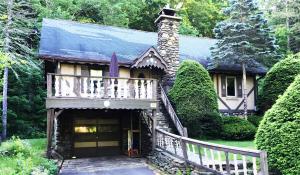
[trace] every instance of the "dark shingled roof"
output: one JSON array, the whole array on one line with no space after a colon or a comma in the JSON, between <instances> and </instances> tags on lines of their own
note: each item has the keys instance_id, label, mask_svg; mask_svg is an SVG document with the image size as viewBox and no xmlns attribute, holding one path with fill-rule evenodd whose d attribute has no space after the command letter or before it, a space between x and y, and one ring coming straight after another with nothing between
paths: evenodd
<instances>
[{"instance_id":1,"label":"dark shingled roof","mask_svg":"<svg viewBox=\"0 0 300 175\"><path fill-rule=\"evenodd\" d=\"M124 64L130 64L137 58L152 46L156 47L157 43L157 33L153 32L149 32L110 26L91 24L84 24L76 22L63 20L44 19L42 25L39 53L40 58L49 59L57 59L75 61L98 62L109 62L114 51L117 55L119 63ZM180 35L179 43L180 47L180 60L191 59L198 61L205 66L209 63L208 59L210 56L210 47L216 43L215 39L193 37ZM262 74L266 73L266 69L260 66L252 70L248 72ZM225 65L223 67L224 71L229 71L235 68L240 70L240 65Z\"/></svg>"}]
</instances>

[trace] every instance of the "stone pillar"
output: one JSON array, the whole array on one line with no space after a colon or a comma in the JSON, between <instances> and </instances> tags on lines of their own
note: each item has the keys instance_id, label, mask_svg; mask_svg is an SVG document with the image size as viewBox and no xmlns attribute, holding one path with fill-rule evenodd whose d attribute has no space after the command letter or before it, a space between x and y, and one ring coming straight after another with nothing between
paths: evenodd
<instances>
[{"instance_id":1,"label":"stone pillar","mask_svg":"<svg viewBox=\"0 0 300 175\"><path fill-rule=\"evenodd\" d=\"M175 78L175 75L177 70L179 66L179 36L178 32L181 19L181 18L176 16L176 11L173 9L167 8L163 8L159 14L159 16L155 21L156 24L158 28L158 40L157 47L158 51L167 64L167 71L165 77L163 78L163 82L165 86L170 86L172 85Z\"/></svg>"}]
</instances>

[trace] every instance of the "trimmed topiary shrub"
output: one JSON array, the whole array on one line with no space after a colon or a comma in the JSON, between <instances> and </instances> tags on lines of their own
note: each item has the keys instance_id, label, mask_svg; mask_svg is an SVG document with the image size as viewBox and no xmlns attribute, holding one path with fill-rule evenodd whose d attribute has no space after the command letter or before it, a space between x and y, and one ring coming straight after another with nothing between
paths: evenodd
<instances>
[{"instance_id":1,"label":"trimmed topiary shrub","mask_svg":"<svg viewBox=\"0 0 300 175\"><path fill-rule=\"evenodd\" d=\"M295 78L300 72L300 53L295 55L290 55L286 58L275 64L270 70L267 74L263 82L262 81L262 86L259 92L259 97L258 104L259 110L263 113L272 107L272 106L276 101L278 98L278 96L283 94L287 88L293 81Z\"/></svg>"},{"instance_id":2,"label":"trimmed topiary shrub","mask_svg":"<svg viewBox=\"0 0 300 175\"><path fill-rule=\"evenodd\" d=\"M256 127L258 127L260 123L263 118L263 116L253 115L249 116L248 116L247 120L251 123Z\"/></svg>"},{"instance_id":3,"label":"trimmed topiary shrub","mask_svg":"<svg viewBox=\"0 0 300 175\"><path fill-rule=\"evenodd\" d=\"M189 60L185 60L187 61L182 62L176 74L176 79L174 84L172 88L169 93L170 98L174 105L175 105L176 111L182 122L184 126L188 128L189 135L193 137L206 137L215 136L220 130L222 125L221 118L218 112L217 96L212 82L208 72L202 65L197 62Z\"/></svg>"},{"instance_id":4,"label":"trimmed topiary shrub","mask_svg":"<svg viewBox=\"0 0 300 175\"><path fill-rule=\"evenodd\" d=\"M254 138L256 132L256 128L253 124L246 120L238 117L223 117L223 121L224 125L223 126L223 130L221 133L223 139L230 140L249 140Z\"/></svg>"},{"instance_id":5,"label":"trimmed topiary shrub","mask_svg":"<svg viewBox=\"0 0 300 175\"><path fill-rule=\"evenodd\" d=\"M260 124L257 133L255 142L258 148L262 150L266 150L268 155L268 161L269 165L272 170L279 171L283 174L292 175L300 175L300 153L299 155L300 148L300 74L295 80L288 88L284 94L278 99L271 109L266 112L263 119Z\"/></svg>"}]
</instances>

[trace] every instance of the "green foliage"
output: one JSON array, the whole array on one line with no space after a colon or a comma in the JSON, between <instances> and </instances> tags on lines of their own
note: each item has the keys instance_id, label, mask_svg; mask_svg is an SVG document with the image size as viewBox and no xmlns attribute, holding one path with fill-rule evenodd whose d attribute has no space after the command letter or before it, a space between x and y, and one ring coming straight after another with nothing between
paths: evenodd
<instances>
[{"instance_id":1,"label":"green foliage","mask_svg":"<svg viewBox=\"0 0 300 175\"><path fill-rule=\"evenodd\" d=\"M216 92L215 92L213 84L209 75L205 68L197 62L189 60L182 62L176 74L176 79L174 84L172 88L169 93L170 99L175 105L177 113L183 123L188 129L190 136L210 136L207 134L213 134L212 129L216 129L217 133L220 125L220 117L218 114L218 108Z\"/></svg>"},{"instance_id":2,"label":"green foliage","mask_svg":"<svg viewBox=\"0 0 300 175\"><path fill-rule=\"evenodd\" d=\"M256 132L256 128L253 124L246 120L238 117L223 117L223 123L224 121L223 130L221 133L222 137L227 140L248 140L253 139Z\"/></svg>"},{"instance_id":3,"label":"green foliage","mask_svg":"<svg viewBox=\"0 0 300 175\"><path fill-rule=\"evenodd\" d=\"M57 167L54 161L43 157L45 150L45 139L40 139L20 140L19 138L13 137L12 139L5 142L0 146L0 174L11 175L25 175L29 174L34 175L53 175L57 174Z\"/></svg>"},{"instance_id":4,"label":"green foliage","mask_svg":"<svg viewBox=\"0 0 300 175\"><path fill-rule=\"evenodd\" d=\"M158 16L159 11L168 3L174 8L182 2L177 1L163 0L147 0L143 1L137 0L117 0L113 1L107 0L76 0L78 1L70 0L56 0L48 1L32 0L34 9L38 12L38 21L41 21L44 17L51 18L68 19L83 22L95 23L109 25L127 27L140 30L149 31L156 31L157 27L153 23ZM213 35L212 30L217 22L224 18L224 16L220 10L224 2L220 2L203 0L191 0L184 2L178 13L184 20L180 28L180 33L195 36L203 36L212 37Z\"/></svg>"},{"instance_id":5,"label":"green foliage","mask_svg":"<svg viewBox=\"0 0 300 175\"><path fill-rule=\"evenodd\" d=\"M184 12L189 20L190 23L193 27L195 29L198 31L200 36L212 37L214 36L213 31L214 26L215 28L216 23L220 21L225 19L224 15L221 10L223 4L224 5L226 4L223 2L215 2L211 0L191 0L185 2L183 7L181 11L179 12L183 13Z\"/></svg>"},{"instance_id":6,"label":"green foliage","mask_svg":"<svg viewBox=\"0 0 300 175\"><path fill-rule=\"evenodd\" d=\"M294 53L294 54L299 52L300 50L300 27L299 29L300 23L300 2L296 0L261 0L262 2L262 7L265 11L272 26L275 29L276 33L277 42L280 47L280 51L284 54Z\"/></svg>"},{"instance_id":7,"label":"green foliage","mask_svg":"<svg viewBox=\"0 0 300 175\"><path fill-rule=\"evenodd\" d=\"M258 127L260 123L263 118L263 116L253 115L249 116L248 116L247 120L251 123L256 127Z\"/></svg>"},{"instance_id":8,"label":"green foliage","mask_svg":"<svg viewBox=\"0 0 300 175\"><path fill-rule=\"evenodd\" d=\"M229 18L217 24L214 30L215 35L218 40L215 47L212 48L212 56L216 64L222 63L233 64L244 64L249 67L258 65L255 62L259 62L268 67L270 67L278 60L279 56L276 50L275 39L271 32L266 20L254 0L231 0L229 6L229 7L224 10L225 13Z\"/></svg>"},{"instance_id":9,"label":"green foliage","mask_svg":"<svg viewBox=\"0 0 300 175\"><path fill-rule=\"evenodd\" d=\"M11 139L3 143L0 148L0 156L17 156L19 154L24 156L28 156L30 153L30 148L29 144L21 140L20 138L16 137L13 136Z\"/></svg>"},{"instance_id":10,"label":"green foliage","mask_svg":"<svg viewBox=\"0 0 300 175\"><path fill-rule=\"evenodd\" d=\"M267 74L262 84L261 88L259 92L259 98L258 103L260 111L264 112L271 108L272 106L276 101L279 95L282 95L290 84L294 81L295 77L300 73L300 54L295 54L297 55L289 55L288 57L274 65Z\"/></svg>"},{"instance_id":11,"label":"green foliage","mask_svg":"<svg viewBox=\"0 0 300 175\"><path fill-rule=\"evenodd\" d=\"M256 139L255 141L258 149L267 151L268 155L268 161L269 167L273 170L279 170L283 174L294 175L298 175L300 172L300 156L299 152L300 148L300 105L300 74L295 79L293 83L289 86L285 92L276 102L265 114L256 134Z\"/></svg>"}]
</instances>

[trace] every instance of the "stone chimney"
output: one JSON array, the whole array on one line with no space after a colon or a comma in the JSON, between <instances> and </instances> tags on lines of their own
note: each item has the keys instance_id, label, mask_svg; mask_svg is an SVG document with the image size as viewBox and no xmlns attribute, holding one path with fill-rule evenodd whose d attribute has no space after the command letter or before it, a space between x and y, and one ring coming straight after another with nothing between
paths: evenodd
<instances>
[{"instance_id":1,"label":"stone chimney","mask_svg":"<svg viewBox=\"0 0 300 175\"><path fill-rule=\"evenodd\" d=\"M155 21L156 26L157 24L158 30L158 40L157 47L158 51L167 64L167 71L166 75L163 80L165 85L170 86L172 86L173 82L175 78L175 74L179 66L179 36L178 32L181 19L181 18L176 16L176 12L175 10L168 7L165 7L160 11L159 16Z\"/></svg>"}]
</instances>

